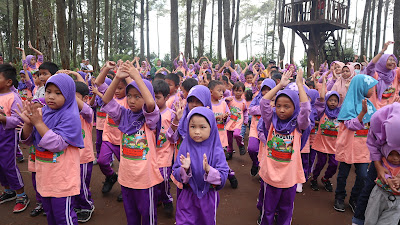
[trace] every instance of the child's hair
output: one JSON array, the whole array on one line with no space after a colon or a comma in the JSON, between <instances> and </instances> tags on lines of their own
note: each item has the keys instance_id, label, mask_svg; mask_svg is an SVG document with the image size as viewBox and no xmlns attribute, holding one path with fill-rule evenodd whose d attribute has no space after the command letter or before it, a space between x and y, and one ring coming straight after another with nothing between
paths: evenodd
<instances>
[{"instance_id":1,"label":"child's hair","mask_svg":"<svg viewBox=\"0 0 400 225\"><path fill-rule=\"evenodd\" d=\"M306 80L306 84L309 88L314 89L315 89L315 83L312 81L311 80L310 78Z\"/></svg>"},{"instance_id":2,"label":"child's hair","mask_svg":"<svg viewBox=\"0 0 400 225\"><path fill-rule=\"evenodd\" d=\"M229 83L229 80L227 76L222 76L222 80L226 82L227 83Z\"/></svg>"},{"instance_id":3,"label":"child's hair","mask_svg":"<svg viewBox=\"0 0 400 225\"><path fill-rule=\"evenodd\" d=\"M209 81L213 80L211 78L211 74L207 73L206 76L207 76L207 80Z\"/></svg>"},{"instance_id":4,"label":"child's hair","mask_svg":"<svg viewBox=\"0 0 400 225\"><path fill-rule=\"evenodd\" d=\"M179 71L175 74L181 77L184 77L184 74L180 71Z\"/></svg>"},{"instance_id":5,"label":"child's hair","mask_svg":"<svg viewBox=\"0 0 400 225\"><path fill-rule=\"evenodd\" d=\"M252 101L253 95L253 94L252 90L247 90L245 93L245 97L246 101Z\"/></svg>"},{"instance_id":6,"label":"child's hair","mask_svg":"<svg viewBox=\"0 0 400 225\"><path fill-rule=\"evenodd\" d=\"M0 67L0 74L2 74L6 80L11 79L12 81L12 85L16 88L18 85L17 76L17 72L15 68L9 64L1 64Z\"/></svg>"},{"instance_id":7,"label":"child's hair","mask_svg":"<svg viewBox=\"0 0 400 225\"><path fill-rule=\"evenodd\" d=\"M182 84L183 89L184 89L189 92L191 88L197 85L198 85L198 81L196 79L192 78L187 78Z\"/></svg>"},{"instance_id":8,"label":"child's hair","mask_svg":"<svg viewBox=\"0 0 400 225\"><path fill-rule=\"evenodd\" d=\"M165 75L161 73L157 73L156 75L155 73L154 80L165 80Z\"/></svg>"},{"instance_id":9,"label":"child's hair","mask_svg":"<svg viewBox=\"0 0 400 225\"><path fill-rule=\"evenodd\" d=\"M217 80L211 80L208 85L208 88L211 90L213 90L216 86L221 85L222 85L222 82L221 82Z\"/></svg>"},{"instance_id":10,"label":"child's hair","mask_svg":"<svg viewBox=\"0 0 400 225\"><path fill-rule=\"evenodd\" d=\"M113 70L109 70L107 74L107 75L111 74L109 75L115 76L116 75L114 71Z\"/></svg>"},{"instance_id":11,"label":"child's hair","mask_svg":"<svg viewBox=\"0 0 400 225\"><path fill-rule=\"evenodd\" d=\"M126 80L127 79L121 79L121 81L126 87L128 84ZM127 91L128 91L128 90L127 89Z\"/></svg>"},{"instance_id":12,"label":"child's hair","mask_svg":"<svg viewBox=\"0 0 400 225\"><path fill-rule=\"evenodd\" d=\"M224 72L225 73L229 73L231 76L231 71L229 69L225 69Z\"/></svg>"},{"instance_id":13,"label":"child's hair","mask_svg":"<svg viewBox=\"0 0 400 225\"><path fill-rule=\"evenodd\" d=\"M178 86L180 82L180 79L178 75L174 73L169 73L169 74L165 76L165 80L166 79L170 80L174 82L175 86Z\"/></svg>"},{"instance_id":14,"label":"child's hair","mask_svg":"<svg viewBox=\"0 0 400 225\"><path fill-rule=\"evenodd\" d=\"M282 76L280 72L278 71L274 71L271 75L272 79L276 82L277 80L281 80Z\"/></svg>"},{"instance_id":15,"label":"child's hair","mask_svg":"<svg viewBox=\"0 0 400 225\"><path fill-rule=\"evenodd\" d=\"M76 91L78 93L82 95L82 97L84 97L88 95L89 95L89 90L88 86L84 83L79 81L75 81Z\"/></svg>"},{"instance_id":16,"label":"child's hair","mask_svg":"<svg viewBox=\"0 0 400 225\"><path fill-rule=\"evenodd\" d=\"M248 70L247 70L244 75L245 77L245 78L249 75L254 75L252 71Z\"/></svg>"},{"instance_id":17,"label":"child's hair","mask_svg":"<svg viewBox=\"0 0 400 225\"><path fill-rule=\"evenodd\" d=\"M152 86L153 84L154 93L156 94L160 93L165 97L167 97L169 95L170 91L169 85L163 80L159 79L154 81L153 80Z\"/></svg>"},{"instance_id":18,"label":"child's hair","mask_svg":"<svg viewBox=\"0 0 400 225\"><path fill-rule=\"evenodd\" d=\"M236 90L241 88L244 92L245 88L245 86L242 82L238 81L239 82L235 82L233 86L232 90Z\"/></svg>"},{"instance_id":19,"label":"child's hair","mask_svg":"<svg viewBox=\"0 0 400 225\"><path fill-rule=\"evenodd\" d=\"M280 69L276 66L272 66L271 69L276 69L278 71Z\"/></svg>"},{"instance_id":20,"label":"child's hair","mask_svg":"<svg viewBox=\"0 0 400 225\"><path fill-rule=\"evenodd\" d=\"M106 77L112 80L113 80L113 77L109 75L106 75Z\"/></svg>"},{"instance_id":21,"label":"child's hair","mask_svg":"<svg viewBox=\"0 0 400 225\"><path fill-rule=\"evenodd\" d=\"M39 71L40 69L47 70L53 75L59 70L59 68L55 63L49 62L45 62L39 66Z\"/></svg>"},{"instance_id":22,"label":"child's hair","mask_svg":"<svg viewBox=\"0 0 400 225\"><path fill-rule=\"evenodd\" d=\"M264 81L266 79L261 77L259 78L258 78L257 82Z\"/></svg>"}]
</instances>

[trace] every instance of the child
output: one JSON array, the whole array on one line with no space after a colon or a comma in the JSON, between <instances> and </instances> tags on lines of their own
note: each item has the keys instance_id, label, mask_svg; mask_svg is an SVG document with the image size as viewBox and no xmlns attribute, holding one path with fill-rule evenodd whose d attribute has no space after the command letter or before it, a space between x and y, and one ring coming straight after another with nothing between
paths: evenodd
<instances>
[{"instance_id":1,"label":"child","mask_svg":"<svg viewBox=\"0 0 400 225\"><path fill-rule=\"evenodd\" d=\"M39 72L37 71L33 73L32 72L32 77L34 82L34 86L35 86L32 91L32 92L33 97L36 93L38 89L39 88L43 86L43 84L40 80L38 76Z\"/></svg>"},{"instance_id":2,"label":"child","mask_svg":"<svg viewBox=\"0 0 400 225\"><path fill-rule=\"evenodd\" d=\"M44 211L42 201L42 197L38 191L37 192L36 177L35 160L36 162L35 147L31 145L29 150L28 171L32 172L32 182L36 195L36 207L30 212L30 216L35 217L37 216ZM40 99L36 99L32 100L34 110L37 109L41 108L46 105L45 100L44 98L38 98Z\"/></svg>"},{"instance_id":3,"label":"child","mask_svg":"<svg viewBox=\"0 0 400 225\"><path fill-rule=\"evenodd\" d=\"M244 84L241 82L235 82L233 89L234 97L228 104L231 114L230 119L226 125L226 127L228 138L228 147L226 157L227 161L228 160L232 159L233 149L233 138L235 138L240 151L240 155L244 155L246 152L245 147L243 142L243 138L240 134L240 130L243 123L247 125L248 121L248 111L246 105L246 101L242 98L245 88Z\"/></svg>"},{"instance_id":4,"label":"child","mask_svg":"<svg viewBox=\"0 0 400 225\"><path fill-rule=\"evenodd\" d=\"M244 94L244 98L246 101L246 105L247 109L248 109L253 99L253 94L252 90L246 90ZM243 123L241 127L240 136L242 136L244 141L245 134L247 129L247 125L248 126L252 125L250 124L252 119L252 116L249 116L248 119L247 124Z\"/></svg>"},{"instance_id":5,"label":"child","mask_svg":"<svg viewBox=\"0 0 400 225\"><path fill-rule=\"evenodd\" d=\"M20 75L21 79L18 84L18 89L20 96L22 99L23 100L32 99L32 92L35 87L33 79L31 72L27 71L26 66L23 71L22 69L20 72Z\"/></svg>"},{"instance_id":6,"label":"child","mask_svg":"<svg viewBox=\"0 0 400 225\"><path fill-rule=\"evenodd\" d=\"M339 94L341 101L340 103L339 101L339 106L341 105L345 97L350 83L352 78L355 76L354 67L351 65L347 65L343 67L342 70L341 76L339 76L336 80L336 81L331 90L334 91L335 91Z\"/></svg>"},{"instance_id":7,"label":"child","mask_svg":"<svg viewBox=\"0 0 400 225\"><path fill-rule=\"evenodd\" d=\"M217 130L217 126L214 114L210 109L203 107L197 107L188 114L188 122L185 126L187 136L183 141L178 153L180 159L175 161L173 168L173 172L174 176L178 181L183 183L184 187L177 200L176 221L176 225L187 224L200 224L209 225L216 224L216 211L219 201L219 196L217 191L223 188L228 175L229 168L225 159L224 154Z\"/></svg>"},{"instance_id":8,"label":"child","mask_svg":"<svg viewBox=\"0 0 400 225\"><path fill-rule=\"evenodd\" d=\"M288 89L278 92L289 83L290 73L285 74L279 84L265 95L260 102L261 115L264 123L263 129L266 136L267 144L265 152L260 159L260 169L259 173L264 185L264 197L261 224L274 224L274 219L275 213L277 213L276 224L290 224L292 219L293 210L293 206L296 190L296 184L305 182L304 172L302 168L300 151L301 147L306 141L308 137L303 137L301 133L310 126L310 122L309 118L311 107L306 93L303 86L303 82L302 71L300 70L296 78L299 94L295 91ZM277 93L275 104L275 108L271 107L270 103L272 99Z\"/></svg>"},{"instance_id":9,"label":"child","mask_svg":"<svg viewBox=\"0 0 400 225\"><path fill-rule=\"evenodd\" d=\"M187 78L186 80L182 82L181 89L182 93L181 94L181 98L186 99L187 99L188 94L192 87L196 86L197 84L198 86L198 81L196 79L192 78Z\"/></svg>"},{"instance_id":10,"label":"child","mask_svg":"<svg viewBox=\"0 0 400 225\"><path fill-rule=\"evenodd\" d=\"M155 101L153 89L150 82L141 78L139 72L128 60L119 69L116 76L104 95L103 100L105 105L101 108L111 117L122 133L122 143L120 147L121 156L118 180L121 185L124 206L128 224L156 224L156 212L154 192L154 186L161 183L163 179L160 173L157 159L156 145L161 126L160 113ZM128 107L126 108L118 104L113 97L116 90L121 80L126 79L129 75L134 80L126 88L126 100Z\"/></svg>"},{"instance_id":11,"label":"child","mask_svg":"<svg viewBox=\"0 0 400 225\"><path fill-rule=\"evenodd\" d=\"M276 86L275 82L271 79L267 78L262 82L260 90L261 90L252 101L249 107L249 115L252 115L249 134L248 147L248 152L251 159L253 163L250 173L252 176L256 176L258 174L259 166L258 155L260 142L258 138L257 126L259 121L261 117L260 105L259 104L262 97Z\"/></svg>"},{"instance_id":12,"label":"child","mask_svg":"<svg viewBox=\"0 0 400 225\"><path fill-rule=\"evenodd\" d=\"M317 179L320 174L326 163L328 157L328 166L324 176L321 179L321 181L324 185L325 190L329 192L333 191L332 185L329 179L336 173L338 163L335 159L335 154L336 150L335 146L338 133L339 123L337 119L340 109L339 104L340 96L338 92L334 91L328 92L325 97L325 82L323 82L322 89L321 87L319 102L316 103L318 114L319 125L317 133L313 143L313 149L317 151L317 155L318 159L317 163L313 171L313 178L311 181L311 186L312 190L317 191L319 190Z\"/></svg>"},{"instance_id":13,"label":"child","mask_svg":"<svg viewBox=\"0 0 400 225\"><path fill-rule=\"evenodd\" d=\"M80 154L80 175L81 181L80 194L74 198L74 208L77 214L78 223L79 222L83 223L89 221L94 210L93 201L91 197L90 186L91 175L92 175L93 162L95 158L94 155L92 138L93 120L93 112L92 108L85 103L88 101L89 88L85 83L77 81L75 82L76 88L76 100L78 104L78 108L80 112L80 117L82 128L82 132L84 143L84 148L79 150Z\"/></svg>"},{"instance_id":14,"label":"child","mask_svg":"<svg viewBox=\"0 0 400 225\"><path fill-rule=\"evenodd\" d=\"M372 77L365 75L356 75L352 80L338 116L339 126L339 130L336 143L336 152L335 159L340 162L337 180L337 185L335 193L335 200L334 209L340 212L344 212L345 210L344 200L346 196L346 181L352 164L354 164L356 171L356 180L351 192L349 204L353 212L359 195L364 185L364 181L367 175L367 169L370 161L369 152L366 143L366 139L369 127L369 122L372 115L376 110L372 103L366 99L372 96L373 92L373 88L378 82Z\"/></svg>"},{"instance_id":15,"label":"child","mask_svg":"<svg viewBox=\"0 0 400 225\"><path fill-rule=\"evenodd\" d=\"M178 91L180 83L180 79L178 75L174 73L170 73L165 77L165 81L168 83L170 90L170 96L166 104L167 107L173 109L173 104L174 106L175 102L179 100L179 96Z\"/></svg>"},{"instance_id":16,"label":"child","mask_svg":"<svg viewBox=\"0 0 400 225\"><path fill-rule=\"evenodd\" d=\"M163 177L163 182L158 185L159 191L159 199L163 204L164 210L168 217L172 217L173 209L173 199L170 193L170 189L169 178L172 172L172 166L174 150L174 145L170 143L171 137L171 133L167 132L171 126L171 122L175 115L171 109L166 107L166 102L169 96L169 85L163 80L158 80L153 82L153 87L155 95L155 100L161 114L161 129L156 146L157 153L160 170L161 174Z\"/></svg>"},{"instance_id":17,"label":"child","mask_svg":"<svg viewBox=\"0 0 400 225\"><path fill-rule=\"evenodd\" d=\"M42 115L28 102L24 102L24 111L20 114L24 121L24 125L21 134L21 141L27 144L32 143L36 150L35 155L36 159L35 164L37 189L42 197L43 207L47 215L48 224L67 224L69 223L78 224L76 214L71 204L72 197L80 194L80 157L79 148L84 148L84 143L81 128L81 122L79 118L79 111L75 95L75 83L69 75L61 73L51 77L47 82L45 86L46 93L45 98L46 102L46 106L42 108Z\"/></svg>"},{"instance_id":18,"label":"child","mask_svg":"<svg viewBox=\"0 0 400 225\"><path fill-rule=\"evenodd\" d=\"M54 63L50 62L45 62L39 66L39 75L38 77L42 84L46 84L47 80L59 70L58 66ZM40 87L39 86L33 98L33 99L40 98L44 98L45 94L45 87L43 86Z\"/></svg>"},{"instance_id":19,"label":"child","mask_svg":"<svg viewBox=\"0 0 400 225\"><path fill-rule=\"evenodd\" d=\"M0 204L16 199L16 204L13 210L14 213L21 212L25 210L29 204L30 200L24 191L24 185L21 174L18 167L17 168L15 158L17 149L16 130L17 126L21 123L21 119L16 112L17 108L17 104L22 105L21 99L15 92L11 91L11 88L16 86L18 82L16 78L17 76L16 69L8 64L1 64L0 69L0 138L1 153L0 160L0 183L5 188L4 192L0 195Z\"/></svg>"},{"instance_id":20,"label":"child","mask_svg":"<svg viewBox=\"0 0 400 225\"><path fill-rule=\"evenodd\" d=\"M37 55L37 59L34 55L30 55L26 56L25 53L24 49L17 47L15 48L22 52L22 60L23 66L26 66L28 71L30 72L37 71L40 66L43 62L43 54L32 46L30 41L28 41L28 47L34 51Z\"/></svg>"}]
</instances>

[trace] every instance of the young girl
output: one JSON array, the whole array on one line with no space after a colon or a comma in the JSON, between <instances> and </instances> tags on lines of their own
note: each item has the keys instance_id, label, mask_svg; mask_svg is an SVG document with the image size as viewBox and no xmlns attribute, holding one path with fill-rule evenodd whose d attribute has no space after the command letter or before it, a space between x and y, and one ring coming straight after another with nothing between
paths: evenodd
<instances>
[{"instance_id":1,"label":"young girl","mask_svg":"<svg viewBox=\"0 0 400 225\"><path fill-rule=\"evenodd\" d=\"M22 100L27 100L28 98L31 99L33 95L32 96L32 92L35 87L34 81L32 76L31 72L27 71L26 67L25 66L23 71L22 69L20 72L21 79L18 84L18 90Z\"/></svg>"},{"instance_id":2,"label":"young girl","mask_svg":"<svg viewBox=\"0 0 400 225\"><path fill-rule=\"evenodd\" d=\"M260 102L261 115L263 119L264 127L264 134L266 134L267 144L265 152L260 159L260 169L259 173L264 185L264 197L261 224L274 224L274 217L276 213L278 214L276 220L276 224L290 224L293 212L293 206L296 190L296 184L305 182L304 172L302 168L300 151L301 143L307 141L302 139L302 131L307 129L310 125L309 117L311 108L308 98L303 86L302 71L299 71L296 81L299 90L299 94L291 90L284 90L277 93L289 83L289 77L291 73L285 74L279 84L265 95ZM274 109L270 104L271 100L276 94L275 105Z\"/></svg>"},{"instance_id":3,"label":"young girl","mask_svg":"<svg viewBox=\"0 0 400 225\"><path fill-rule=\"evenodd\" d=\"M336 92L339 94L340 98L339 106L340 106L345 98L346 94L352 78L355 76L354 67L351 65L347 65L342 68L341 76L338 77L331 90Z\"/></svg>"},{"instance_id":4,"label":"young girl","mask_svg":"<svg viewBox=\"0 0 400 225\"><path fill-rule=\"evenodd\" d=\"M244 155L246 152L245 147L243 142L243 138L240 134L241 127L243 123L247 125L248 121L248 112L246 102L242 97L245 89L244 84L240 82L235 82L233 89L234 97L228 104L231 114L229 122L226 124L226 128L228 137L228 146L226 158L228 160L232 159L233 149L233 138L235 138L240 151L240 155Z\"/></svg>"},{"instance_id":5,"label":"young girl","mask_svg":"<svg viewBox=\"0 0 400 225\"><path fill-rule=\"evenodd\" d=\"M333 191L332 185L329 179L336 173L338 163L335 159L335 154L336 150L335 146L338 132L339 124L337 117L339 113L340 109L339 104L340 96L338 92L334 91L330 91L325 96L325 83L324 81L320 93L320 98L316 105L318 113L319 127L315 138L313 144L313 149L317 151L317 155L318 159L317 163L313 171L313 177L311 181L311 188L315 191L319 191L317 180L328 159L328 166L324 176L320 179L324 185L326 191L331 192Z\"/></svg>"},{"instance_id":6,"label":"young girl","mask_svg":"<svg viewBox=\"0 0 400 225\"><path fill-rule=\"evenodd\" d=\"M32 46L30 41L28 41L28 47L34 51L37 55L37 59L34 55L30 55L26 56L25 53L24 49L17 47L15 48L22 52L22 61L23 65L27 67L27 70L31 72L39 70L39 66L43 63L43 55L40 51L36 49Z\"/></svg>"},{"instance_id":7,"label":"young girl","mask_svg":"<svg viewBox=\"0 0 400 225\"><path fill-rule=\"evenodd\" d=\"M35 150L35 162L37 190L42 197L43 207L47 215L48 224L78 224L76 214L71 204L72 196L79 195L80 191L80 161L79 148L84 148L84 144L81 129L81 125L78 106L75 97L75 84L71 77L66 74L59 73L53 76L46 82L45 88L46 92L45 96L46 104L42 109L42 116L36 108L30 103L24 102L24 110L21 114L24 121L24 125L21 134L21 140L27 144L33 143Z\"/></svg>"},{"instance_id":8,"label":"young girl","mask_svg":"<svg viewBox=\"0 0 400 225\"><path fill-rule=\"evenodd\" d=\"M339 130L336 142L336 152L335 159L340 162L337 180L337 185L335 193L335 202L334 207L336 211L344 212L345 210L344 200L346 196L346 181L352 164L354 164L356 171L356 180L351 192L351 196L349 202L350 206L354 212L356 202L366 179L368 165L370 161L369 152L366 143L366 139L369 127L369 122L372 115L376 110L372 103L366 99L373 95L373 87L379 82L372 77L365 75L356 75L351 82L349 88L337 119L339 122Z\"/></svg>"},{"instance_id":9,"label":"young girl","mask_svg":"<svg viewBox=\"0 0 400 225\"><path fill-rule=\"evenodd\" d=\"M267 78L262 82L261 86L261 90L255 97L252 101L249 107L249 115L252 115L249 134L248 147L248 152L251 159L253 163L250 173L252 176L256 176L258 173L258 164L259 166L258 155L260 142L258 138L257 126L259 121L261 117L261 112L259 103L263 96L271 90L276 86L275 82L271 79Z\"/></svg>"},{"instance_id":10,"label":"young girl","mask_svg":"<svg viewBox=\"0 0 400 225\"><path fill-rule=\"evenodd\" d=\"M177 200L176 221L176 225L185 224L198 224L211 225L216 224L216 211L219 201L219 195L217 191L223 188L228 175L229 168L224 157L224 152L219 137L216 121L213 113L210 109L203 107L197 107L188 114L188 123L186 123L185 129L188 134L181 144L178 154L180 159L175 161L173 168L173 172L174 176L178 181L183 183L184 187Z\"/></svg>"},{"instance_id":11,"label":"young girl","mask_svg":"<svg viewBox=\"0 0 400 225\"><path fill-rule=\"evenodd\" d=\"M119 69L116 76L104 95L103 100L105 105L101 108L111 117L122 133L122 143L120 146L120 160L118 181L121 185L123 201L128 225L144 224L157 224L156 212L154 192L154 186L162 182L163 179L160 173L157 160L156 143L161 127L160 113L155 101L153 89L150 82L142 79L136 68L128 60ZM129 75L134 81L129 84L125 91L127 96L126 100L128 107L126 108L117 103L113 96L121 80L126 79Z\"/></svg>"}]
</instances>

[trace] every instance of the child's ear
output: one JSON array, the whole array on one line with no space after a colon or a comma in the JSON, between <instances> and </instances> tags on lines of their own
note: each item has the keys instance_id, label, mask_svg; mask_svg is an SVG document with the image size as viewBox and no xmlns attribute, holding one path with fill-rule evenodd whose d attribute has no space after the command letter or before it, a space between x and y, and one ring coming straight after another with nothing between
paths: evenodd
<instances>
[{"instance_id":1,"label":"child's ear","mask_svg":"<svg viewBox=\"0 0 400 225\"><path fill-rule=\"evenodd\" d=\"M89 96L87 95L83 97L83 102L86 102L84 103L88 102L89 98Z\"/></svg>"},{"instance_id":2,"label":"child's ear","mask_svg":"<svg viewBox=\"0 0 400 225\"><path fill-rule=\"evenodd\" d=\"M14 84L13 83L12 79L8 79L6 82L6 86L9 87L10 87Z\"/></svg>"},{"instance_id":3,"label":"child's ear","mask_svg":"<svg viewBox=\"0 0 400 225\"><path fill-rule=\"evenodd\" d=\"M169 99L170 95L169 93L165 98L165 102L166 101Z\"/></svg>"}]
</instances>

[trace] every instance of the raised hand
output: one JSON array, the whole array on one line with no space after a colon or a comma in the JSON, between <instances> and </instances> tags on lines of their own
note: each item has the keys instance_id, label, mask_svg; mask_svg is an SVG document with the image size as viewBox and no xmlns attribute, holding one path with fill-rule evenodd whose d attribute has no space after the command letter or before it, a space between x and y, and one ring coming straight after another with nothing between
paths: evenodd
<instances>
[{"instance_id":1,"label":"raised hand","mask_svg":"<svg viewBox=\"0 0 400 225\"><path fill-rule=\"evenodd\" d=\"M302 68L298 69L296 79L296 83L299 87L299 85L303 85L304 84L303 79L304 81L303 77L303 73L304 74L302 69L300 69Z\"/></svg>"},{"instance_id":2,"label":"raised hand","mask_svg":"<svg viewBox=\"0 0 400 225\"><path fill-rule=\"evenodd\" d=\"M286 87L290 82L290 80L289 80L292 74L292 72L290 71L286 71L282 76L281 80L279 84L283 87Z\"/></svg>"},{"instance_id":3,"label":"raised hand","mask_svg":"<svg viewBox=\"0 0 400 225\"><path fill-rule=\"evenodd\" d=\"M16 49L22 52L24 51L22 48L18 47L16 47Z\"/></svg>"},{"instance_id":4,"label":"raised hand","mask_svg":"<svg viewBox=\"0 0 400 225\"><path fill-rule=\"evenodd\" d=\"M189 151L188 153L187 151L187 156L185 157L184 155L180 155L180 157L181 167L185 169L186 172L190 167L191 162L190 157Z\"/></svg>"},{"instance_id":5,"label":"raised hand","mask_svg":"<svg viewBox=\"0 0 400 225\"><path fill-rule=\"evenodd\" d=\"M21 102L23 103L22 107L21 105L17 103L17 106L19 110L14 110L21 118L24 122L26 124L30 125L32 124L31 121L27 115L31 113L28 112L28 104L31 102L29 102L25 100Z\"/></svg>"},{"instance_id":6,"label":"raised hand","mask_svg":"<svg viewBox=\"0 0 400 225\"><path fill-rule=\"evenodd\" d=\"M394 44L394 42L393 41L389 41L385 43L382 49L382 52L385 52L387 49L389 45Z\"/></svg>"},{"instance_id":7,"label":"raised hand","mask_svg":"<svg viewBox=\"0 0 400 225\"><path fill-rule=\"evenodd\" d=\"M203 168L208 175L209 172L211 167L208 163L207 157L206 154L203 154Z\"/></svg>"},{"instance_id":8,"label":"raised hand","mask_svg":"<svg viewBox=\"0 0 400 225\"><path fill-rule=\"evenodd\" d=\"M116 63L112 61L107 61L105 65L106 68L110 69L114 69L116 65Z\"/></svg>"},{"instance_id":9,"label":"raised hand","mask_svg":"<svg viewBox=\"0 0 400 225\"><path fill-rule=\"evenodd\" d=\"M182 118L184 109L186 105L184 102L184 100L180 100L180 101L175 102L174 106L175 108L175 112L174 112L176 116L176 118L178 121Z\"/></svg>"},{"instance_id":10,"label":"raised hand","mask_svg":"<svg viewBox=\"0 0 400 225\"><path fill-rule=\"evenodd\" d=\"M313 60L310 60L310 64L313 68L314 67L314 63Z\"/></svg>"},{"instance_id":11,"label":"raised hand","mask_svg":"<svg viewBox=\"0 0 400 225\"><path fill-rule=\"evenodd\" d=\"M29 42L28 40L28 47L31 49L33 49L33 47L30 40Z\"/></svg>"}]
</instances>

